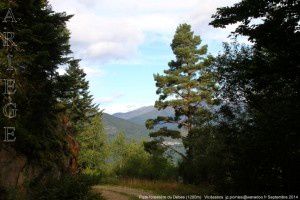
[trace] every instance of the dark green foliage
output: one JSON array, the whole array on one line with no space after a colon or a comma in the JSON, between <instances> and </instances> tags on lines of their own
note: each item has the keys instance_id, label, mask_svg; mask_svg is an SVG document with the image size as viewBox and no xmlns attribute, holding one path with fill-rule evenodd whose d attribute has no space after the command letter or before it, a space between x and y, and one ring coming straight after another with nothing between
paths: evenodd
<instances>
[{"instance_id":1,"label":"dark green foliage","mask_svg":"<svg viewBox=\"0 0 300 200\"><path fill-rule=\"evenodd\" d=\"M172 42L171 47L177 59L169 62L169 69L164 71L165 75L155 75L154 78L156 82L156 86L158 87L157 92L160 96L158 101L156 101L155 106L158 110L165 109L169 107L173 108L175 112L175 116L171 117L158 117L157 120L150 120L147 122L148 128L152 128L155 125L162 123L176 123L180 129L182 127L191 130L192 126L192 116L200 110L203 109L199 104L204 101L209 104L213 104L213 90L214 83L212 78L213 74L208 70L213 60L213 57L207 55L207 45L199 47L201 40L199 36L194 36L194 34L191 30L191 26L186 24L181 24L177 29ZM171 97L174 99L167 99Z\"/></svg>"},{"instance_id":2,"label":"dark green foliage","mask_svg":"<svg viewBox=\"0 0 300 200\"><path fill-rule=\"evenodd\" d=\"M207 45L200 46L201 40L199 36L195 36L191 29L191 26L187 24L181 24L177 29L171 45L172 50L176 57L176 59L169 62L169 69L164 71L165 75L155 75L154 78L156 82L157 90L157 94L160 95L158 101L156 101L155 106L159 111L168 108L172 108L175 112L173 116L159 116L155 119L151 119L146 122L146 127L149 129L153 129L159 125L160 129L150 134L151 137L156 138L157 144L164 145L162 138L169 137L173 139L182 139L187 150L191 147L188 141L190 136L190 131L194 128L195 122L194 118L196 114L210 112L210 107L217 103L214 99L215 85L214 78L214 72L212 68L213 57L207 54ZM183 137L177 128L177 130L169 130L165 124L175 124L178 128L187 132L187 136ZM185 157L182 153L181 156Z\"/></svg>"},{"instance_id":3,"label":"dark green foliage","mask_svg":"<svg viewBox=\"0 0 300 200\"><path fill-rule=\"evenodd\" d=\"M202 152L209 152L212 147L221 141L221 147L216 155L208 154L204 163L216 158L221 159L213 165L225 168L214 173L214 167L210 167L208 174L213 174L218 177L214 183L224 192L241 193L269 193L288 194L297 192L297 186L299 186L299 133L299 92L300 37L299 26L300 14L299 1L268 0L264 1L243 0L233 6L218 9L211 24L217 27L224 27L229 24L241 22L235 33L239 35L248 36L253 43L253 47L244 47L236 44L226 45L224 53L218 57L216 64L218 68L221 89L220 98L224 103L219 113L218 122L215 127L215 139L222 138L205 148ZM216 181L224 179L221 183ZM204 140L209 141L209 137ZM223 187L224 183L228 187ZM207 180L211 180L208 176Z\"/></svg>"},{"instance_id":4,"label":"dark green foliage","mask_svg":"<svg viewBox=\"0 0 300 200\"><path fill-rule=\"evenodd\" d=\"M299 36L300 4L298 0L267 0L263 1L259 0L243 0L231 7L219 8L217 12L213 17L215 19L210 23L216 27L224 27L229 24L241 23L235 31L238 34L248 36L251 41L255 43L255 47L259 50L266 48L270 53L274 53L284 65L292 67L291 63L296 64L299 59ZM261 19L261 22L256 23L252 24L255 19ZM287 58L293 58L288 61ZM290 70L294 68L286 68Z\"/></svg>"},{"instance_id":5,"label":"dark green foliage","mask_svg":"<svg viewBox=\"0 0 300 200\"><path fill-rule=\"evenodd\" d=\"M281 86L272 83L265 80L265 87L262 88L260 84L256 85L251 85L258 82L246 76L246 74L255 67L261 67L254 62L260 59L250 48L231 47L226 46L226 50L223 56L219 57L219 64L224 67L220 71L227 84L224 84L224 91L229 91L222 94L224 98L232 100L228 105L224 105L219 114L222 116L220 122L219 131L225 139L228 150L233 163L228 166L228 178L232 180L232 187L233 191L244 192L277 192L279 191L287 193L296 191L297 179L297 164L299 160L299 154L297 152L299 148L298 137L296 133L299 128L299 120L298 116L299 112L297 98L297 94L293 92L288 83L284 84L284 78ZM284 89L287 85L290 89ZM231 84L236 86L234 89Z\"/></svg>"},{"instance_id":6,"label":"dark green foliage","mask_svg":"<svg viewBox=\"0 0 300 200\"><path fill-rule=\"evenodd\" d=\"M203 183L208 183L213 185L218 192L229 194L253 194L262 193L285 194L297 193L297 187L299 183L299 136L298 132L299 128L299 57L300 44L299 19L299 1L273 1L269 0L261 1L244 0L231 7L220 8L214 16L214 20L211 24L217 27L224 27L229 24L241 23L234 34L246 36L253 42L253 46L241 46L236 42L224 45L224 53L217 58L214 65L219 78L218 82L220 89L218 96L222 104L215 112L215 116L208 112L197 113L194 118L196 124L184 141L188 145L187 159L183 160L180 166L180 171L185 181L196 184Z\"/></svg>"},{"instance_id":7,"label":"dark green foliage","mask_svg":"<svg viewBox=\"0 0 300 200\"><path fill-rule=\"evenodd\" d=\"M244 0L232 7L224 8L220 8L214 17L215 19L211 24L217 27L222 27L228 24L241 22L241 25L237 28L236 33L241 35L248 36L250 40L254 42L253 51L246 55L243 49L236 55L227 48L224 56L229 59L225 65L224 69L221 68L223 74L227 72L226 77L222 77L232 86L233 84L242 91L250 102L251 106L261 111L263 107L268 105L272 98L273 102L281 101L284 107L288 106L290 100L297 101L297 96L299 85L299 70L298 66L300 61L300 44L299 40L300 36L299 27L300 13L299 9L300 5L299 1L293 0L286 1L282 0L272 1L270 0L253 2L249 0ZM255 23L253 20L261 17L263 21L255 25L251 25L250 22ZM238 59L234 66L232 65L236 58ZM236 74L231 75L230 71ZM299 107L295 104L293 105Z\"/></svg>"},{"instance_id":8,"label":"dark green foliage","mask_svg":"<svg viewBox=\"0 0 300 200\"><path fill-rule=\"evenodd\" d=\"M118 175L125 178L139 178L143 179L160 180L172 180L176 179L177 175L177 168L167 159L162 155L160 156L154 155L156 156L150 155L152 156L148 155L145 159L143 156L142 158L140 154L135 154L129 156L123 166L116 171L117 175Z\"/></svg>"},{"instance_id":9,"label":"dark green foliage","mask_svg":"<svg viewBox=\"0 0 300 200\"><path fill-rule=\"evenodd\" d=\"M61 87L64 88L61 100L64 105L65 105L66 113L73 125L76 129L78 131L82 130L84 124L90 122L89 117L97 113L98 109L96 105L93 104L93 100L92 95L89 94L89 82L85 79L86 75L84 71L80 68L79 63L80 60L75 60L73 59L68 62L69 65L66 71L66 73L58 78Z\"/></svg>"},{"instance_id":10,"label":"dark green foliage","mask_svg":"<svg viewBox=\"0 0 300 200\"><path fill-rule=\"evenodd\" d=\"M45 166L51 167L50 163L60 163L63 155L64 139L64 133L60 126L58 118L57 101L59 97L56 86L58 75L56 71L59 65L66 63L70 52L69 39L70 35L66 27L66 22L72 17L62 13L56 13L51 10L46 1L38 0L34 1L28 0L18 0L10 5L7 0L2 3L6 6L0 10L0 16L5 16L8 7L11 7L18 22L14 24L8 24L6 29L15 32L16 37L14 41L18 46L18 48L1 48L0 52L1 64L1 68L0 72L1 78L11 77L16 79L17 92L12 97L13 102L17 103L18 114L16 119L9 120L6 118L1 117L0 126L15 126L17 139L15 143L11 144L18 152L26 155L30 160L34 160ZM12 63L16 70L10 73L6 71L7 66L6 57L9 50L14 56ZM0 23L0 32L4 31L4 23ZM0 106L7 102L4 96ZM20 66L24 67L23 70Z\"/></svg>"},{"instance_id":11,"label":"dark green foliage","mask_svg":"<svg viewBox=\"0 0 300 200\"><path fill-rule=\"evenodd\" d=\"M1 188L0 186L0 199L3 200L22 200L26 199L25 195L23 194L15 188Z\"/></svg>"},{"instance_id":12,"label":"dark green foliage","mask_svg":"<svg viewBox=\"0 0 300 200\"><path fill-rule=\"evenodd\" d=\"M83 173L88 174L101 175L105 174L105 162L108 156L108 150L107 137L103 129L101 115L97 114L92 118L91 123L85 126L81 133L78 134L76 138L80 145L80 152L78 158L80 167Z\"/></svg>"},{"instance_id":13,"label":"dark green foliage","mask_svg":"<svg viewBox=\"0 0 300 200\"><path fill-rule=\"evenodd\" d=\"M99 178L95 179L95 176L91 177L85 175L71 176L65 175L59 179L60 180L52 178L45 182L41 182L40 180L33 181L28 187L31 189L26 193L22 193L16 189L11 188L6 190L0 190L1 200L99 200L103 199L100 194L98 194L91 192L91 188L94 184L98 184L101 180Z\"/></svg>"},{"instance_id":14,"label":"dark green foliage","mask_svg":"<svg viewBox=\"0 0 300 200\"><path fill-rule=\"evenodd\" d=\"M132 141L128 142L123 134L119 134L111 144L111 149L112 153L110 157L111 165L112 163L114 173L119 176L127 178L132 178L155 179L175 179L177 174L177 169L171 161L171 160L164 155L164 150L160 151L156 150L154 154L153 152L150 153L144 150L143 144Z\"/></svg>"},{"instance_id":15,"label":"dark green foliage","mask_svg":"<svg viewBox=\"0 0 300 200\"><path fill-rule=\"evenodd\" d=\"M32 199L94 199L88 195L90 187L76 178L63 178L60 180L46 181L56 173L67 173L67 163L70 153L66 143L66 134L70 133L68 125L62 123L66 113L72 115L71 119L75 126L80 123L86 115L88 108L95 108L91 103L91 96L87 93L88 83L84 80L85 75L78 65L78 60L70 60L69 55L71 53L69 42L70 34L66 26L66 22L72 17L63 13L54 13L46 0L17 0L15 1L1 1L0 6L0 10L1 22L6 13L8 8L12 8L14 15L18 22L13 24L8 24L0 23L0 31L8 30L14 32L16 36L14 42L19 46L16 48L2 48L1 42L0 57L0 74L1 78L12 78L16 80L16 94L12 95L12 101L17 104L18 114L16 119L9 120L3 117L0 118L0 127L11 126L16 128L16 142L7 144L2 143L4 137L1 137L0 150L5 145L9 145L17 151L17 155L21 154L27 159L26 166L32 166L34 171L41 171L37 173L40 182L28 192L32 192ZM66 64L70 65L67 76L59 76L57 71L58 67ZM12 64L14 67L14 71L7 71L7 61L6 56L9 52L13 54ZM1 108L8 100L8 96L3 96L0 103ZM69 108L68 106L68 111L73 110L68 113L64 106L74 104L76 106ZM4 87L1 80L1 94ZM78 100L75 95L82 97Z\"/></svg>"},{"instance_id":16,"label":"dark green foliage","mask_svg":"<svg viewBox=\"0 0 300 200\"><path fill-rule=\"evenodd\" d=\"M52 180L44 184L40 184L40 183L33 186L32 190L33 192L29 194L29 199L40 200L98 200L102 199L99 194L93 194L91 191L91 182L83 176L77 176L73 177L69 176L64 176L66 177L63 177L59 180Z\"/></svg>"}]
</instances>

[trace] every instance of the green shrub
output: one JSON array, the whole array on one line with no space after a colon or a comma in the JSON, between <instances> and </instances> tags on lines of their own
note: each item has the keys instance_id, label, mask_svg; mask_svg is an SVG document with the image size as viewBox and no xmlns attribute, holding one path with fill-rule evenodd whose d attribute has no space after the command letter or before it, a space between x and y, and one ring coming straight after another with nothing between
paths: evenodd
<instances>
[{"instance_id":1,"label":"green shrub","mask_svg":"<svg viewBox=\"0 0 300 200\"><path fill-rule=\"evenodd\" d=\"M54 180L54 179L49 181L45 184L37 183L34 184L31 189L31 193L29 195L29 199L40 200L98 200L103 199L98 195L100 194L93 194L91 191L91 187L92 183L93 182L88 179L81 176L76 176L74 177L70 176L67 176L63 177L59 180Z\"/></svg>"},{"instance_id":2,"label":"green shrub","mask_svg":"<svg viewBox=\"0 0 300 200\"><path fill-rule=\"evenodd\" d=\"M105 177L106 176L99 175L83 174L81 175L80 176L80 180L91 186L96 185L97 185L103 182L103 180Z\"/></svg>"},{"instance_id":3,"label":"green shrub","mask_svg":"<svg viewBox=\"0 0 300 200\"><path fill-rule=\"evenodd\" d=\"M156 179L171 179L176 177L177 170L173 163L167 158L163 155L153 155L145 151L143 144L131 141L133 142L126 143L124 149L121 154L123 154L115 166L115 171L118 176L125 177L135 178Z\"/></svg>"},{"instance_id":4,"label":"green shrub","mask_svg":"<svg viewBox=\"0 0 300 200\"><path fill-rule=\"evenodd\" d=\"M12 187L12 188L5 189L0 187L0 199L3 200L24 200L25 198L25 194L20 192L18 189Z\"/></svg>"}]
</instances>

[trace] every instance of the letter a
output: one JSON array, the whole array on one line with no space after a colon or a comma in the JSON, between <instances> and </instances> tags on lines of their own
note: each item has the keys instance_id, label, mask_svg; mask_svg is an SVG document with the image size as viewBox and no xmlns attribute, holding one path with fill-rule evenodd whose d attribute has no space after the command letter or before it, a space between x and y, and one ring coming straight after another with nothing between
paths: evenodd
<instances>
[{"instance_id":1,"label":"letter a","mask_svg":"<svg viewBox=\"0 0 300 200\"><path fill-rule=\"evenodd\" d=\"M11 8L9 8L7 13L3 21L5 23L9 22L16 23L17 22L15 18Z\"/></svg>"}]
</instances>

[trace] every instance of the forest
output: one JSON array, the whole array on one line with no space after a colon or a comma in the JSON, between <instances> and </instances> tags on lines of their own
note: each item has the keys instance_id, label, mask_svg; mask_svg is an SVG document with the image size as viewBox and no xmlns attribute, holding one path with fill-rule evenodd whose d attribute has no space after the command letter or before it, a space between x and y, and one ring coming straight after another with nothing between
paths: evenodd
<instances>
[{"instance_id":1,"label":"forest","mask_svg":"<svg viewBox=\"0 0 300 200\"><path fill-rule=\"evenodd\" d=\"M227 195L259 195L265 200L273 197L295 199L299 199L300 140L299 135L300 117L299 99L300 51L300 2L296 0L240 0L231 6L219 7L214 13L210 22L211 27L222 29L235 23L236 27L230 36L230 42L224 41L222 50L217 56L209 53L209 47L188 23L178 24L170 45L174 58L164 65L164 71L153 75L156 88L157 99L154 105L159 115L143 121L143 129L136 125L136 130L142 132L143 138L137 139L133 136L128 138L125 132L117 131L114 137L108 134L105 123L112 123L99 104L95 103L86 74L81 64L81 58L74 57L70 41L71 33L66 24L73 16L63 12L54 12L48 0L0 0L0 71L1 105L2 111L0 121L0 200L43 200L150 199L156 197L174 199L203 199L205 194L222 200ZM62 66L66 67L65 73L61 74L57 70ZM170 141L181 144L181 148L170 145ZM248 44L240 42L239 37L247 38ZM167 109L171 110L168 115L158 116ZM120 118L118 123L130 130Z\"/></svg>"}]
</instances>

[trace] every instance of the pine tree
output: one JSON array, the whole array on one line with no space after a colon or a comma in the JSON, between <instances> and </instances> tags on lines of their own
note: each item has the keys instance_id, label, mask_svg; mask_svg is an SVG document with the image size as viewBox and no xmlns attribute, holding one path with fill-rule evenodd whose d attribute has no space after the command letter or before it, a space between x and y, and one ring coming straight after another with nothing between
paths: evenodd
<instances>
[{"instance_id":1,"label":"pine tree","mask_svg":"<svg viewBox=\"0 0 300 200\"><path fill-rule=\"evenodd\" d=\"M155 106L158 110L169 108L173 108L175 112L175 116L162 117L160 116L156 119L151 119L146 122L147 128L152 129L157 125L162 125L168 123L176 124L180 128L184 129L189 134L194 127L194 118L196 114L209 112L210 110L206 108L215 103L214 98L214 75L211 69L211 67L213 60L212 56L207 55L207 45L200 46L201 40L199 36L195 36L191 30L191 26L187 24L181 24L177 29L172 42L171 47L176 57L176 59L169 62L169 69L164 71L165 75L155 74L154 78L156 82L157 90L157 94L160 95L158 101L156 101ZM178 139L182 138L179 130L171 130L166 127L162 127L157 131L150 134L151 137L155 137L157 143L163 144L162 137L170 137L174 139Z\"/></svg>"},{"instance_id":2,"label":"pine tree","mask_svg":"<svg viewBox=\"0 0 300 200\"><path fill-rule=\"evenodd\" d=\"M92 95L89 94L89 82L85 79L86 75L84 71L80 68L79 64L80 60L72 59L74 60L69 61L69 65L66 71L66 74L60 78L64 84L66 88L63 100L66 107L67 116L69 116L70 120L78 131L83 128L84 124L90 121L90 117L98 112L97 105L93 104L93 100Z\"/></svg>"}]
</instances>

